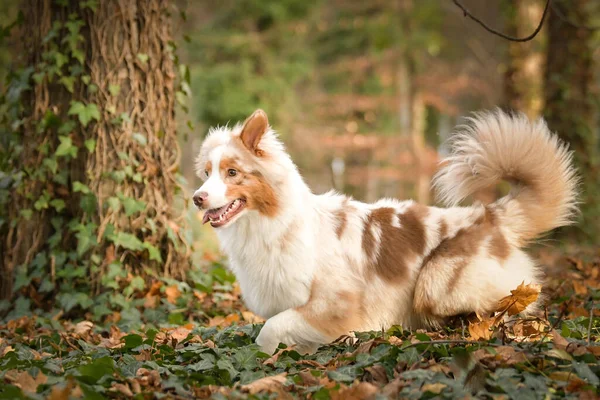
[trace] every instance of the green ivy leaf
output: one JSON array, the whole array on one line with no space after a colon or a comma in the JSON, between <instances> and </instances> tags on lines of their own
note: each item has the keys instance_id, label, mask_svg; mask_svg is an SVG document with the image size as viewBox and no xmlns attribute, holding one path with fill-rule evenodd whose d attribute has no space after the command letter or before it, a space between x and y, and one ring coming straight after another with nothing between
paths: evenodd
<instances>
[{"instance_id":1,"label":"green ivy leaf","mask_svg":"<svg viewBox=\"0 0 600 400\"><path fill-rule=\"evenodd\" d=\"M80 366L78 369L80 375L78 379L86 383L90 384L94 384L98 381L105 376L112 376L115 369L113 359L109 356L104 356L106 357L99 358L95 360L89 364Z\"/></svg>"},{"instance_id":2,"label":"green ivy leaf","mask_svg":"<svg viewBox=\"0 0 600 400\"><path fill-rule=\"evenodd\" d=\"M73 145L72 140L69 136L59 136L60 143L55 153L56 157L66 156L68 155L72 157L76 157L77 153L77 147Z\"/></svg>"},{"instance_id":3,"label":"green ivy leaf","mask_svg":"<svg viewBox=\"0 0 600 400\"><path fill-rule=\"evenodd\" d=\"M74 77L64 76L60 78L59 82L63 84L71 94L72 93L74 92L74 87L75 79Z\"/></svg>"},{"instance_id":4,"label":"green ivy leaf","mask_svg":"<svg viewBox=\"0 0 600 400\"><path fill-rule=\"evenodd\" d=\"M58 164L55 158L44 158L42 165L43 165L49 169L53 174L57 174Z\"/></svg>"},{"instance_id":5,"label":"green ivy leaf","mask_svg":"<svg viewBox=\"0 0 600 400\"><path fill-rule=\"evenodd\" d=\"M138 132L132 134L133 139L143 146L147 145L147 138L142 134Z\"/></svg>"},{"instance_id":6,"label":"green ivy leaf","mask_svg":"<svg viewBox=\"0 0 600 400\"><path fill-rule=\"evenodd\" d=\"M155 261L162 262L162 258L159 249L155 246L147 242L143 242L143 246L148 250L149 255L149 259Z\"/></svg>"},{"instance_id":7,"label":"green ivy leaf","mask_svg":"<svg viewBox=\"0 0 600 400\"><path fill-rule=\"evenodd\" d=\"M127 249L136 251L140 251L144 249L143 243L134 235L129 233L123 232L119 232L111 238L111 239L115 245L123 247Z\"/></svg>"},{"instance_id":8,"label":"green ivy leaf","mask_svg":"<svg viewBox=\"0 0 600 400\"><path fill-rule=\"evenodd\" d=\"M75 128L76 124L74 121L69 121L71 120L64 122L60 127L58 131L59 134L62 135L67 135L72 132Z\"/></svg>"},{"instance_id":9,"label":"green ivy leaf","mask_svg":"<svg viewBox=\"0 0 600 400\"><path fill-rule=\"evenodd\" d=\"M92 103L85 105L81 102L77 101L72 101L71 106L68 112L68 115L77 115L80 122L85 128L91 120L94 119L99 122L100 118L100 114L97 106Z\"/></svg>"},{"instance_id":10,"label":"green ivy leaf","mask_svg":"<svg viewBox=\"0 0 600 400\"><path fill-rule=\"evenodd\" d=\"M54 199L50 201L50 205L53 207L54 207L57 212L61 212L66 206L65 201L61 199Z\"/></svg>"},{"instance_id":11,"label":"green ivy leaf","mask_svg":"<svg viewBox=\"0 0 600 400\"><path fill-rule=\"evenodd\" d=\"M38 291L42 293L48 293L54 290L54 285L51 280L51 279L48 278L43 280Z\"/></svg>"},{"instance_id":12,"label":"green ivy leaf","mask_svg":"<svg viewBox=\"0 0 600 400\"><path fill-rule=\"evenodd\" d=\"M47 209L49 205L49 201L50 199L48 194L47 193L43 193L42 195L38 197L38 198L34 204L34 208L37 210Z\"/></svg>"},{"instance_id":13,"label":"green ivy leaf","mask_svg":"<svg viewBox=\"0 0 600 400\"><path fill-rule=\"evenodd\" d=\"M109 91L112 96L117 96L120 92L120 85L114 84L110 84L109 87Z\"/></svg>"},{"instance_id":14,"label":"green ivy leaf","mask_svg":"<svg viewBox=\"0 0 600 400\"><path fill-rule=\"evenodd\" d=\"M96 196L92 193L90 193L83 196L82 197L80 201L80 206L84 212L89 213L87 214L92 214L96 212L97 205L97 201Z\"/></svg>"},{"instance_id":15,"label":"green ivy leaf","mask_svg":"<svg viewBox=\"0 0 600 400\"><path fill-rule=\"evenodd\" d=\"M121 199L125 212L126 216L132 216L132 215L145 209L147 204L143 201L139 200L139 201L134 199L130 197L124 197Z\"/></svg>"},{"instance_id":16,"label":"green ivy leaf","mask_svg":"<svg viewBox=\"0 0 600 400\"><path fill-rule=\"evenodd\" d=\"M88 8L95 12L97 10L98 6L98 1L96 0L87 0L80 3L80 7L83 9Z\"/></svg>"},{"instance_id":17,"label":"green ivy leaf","mask_svg":"<svg viewBox=\"0 0 600 400\"><path fill-rule=\"evenodd\" d=\"M146 64L149 58L150 57L146 54L142 53L138 53L137 56L137 57L142 63Z\"/></svg>"},{"instance_id":18,"label":"green ivy leaf","mask_svg":"<svg viewBox=\"0 0 600 400\"><path fill-rule=\"evenodd\" d=\"M96 140L94 139L88 139L86 140L85 140L84 144L87 150L91 153L95 150L96 142Z\"/></svg>"},{"instance_id":19,"label":"green ivy leaf","mask_svg":"<svg viewBox=\"0 0 600 400\"><path fill-rule=\"evenodd\" d=\"M83 183L78 181L74 181L73 184L73 189L72 187L73 192L80 192L84 194L88 194L92 192L91 191L89 187Z\"/></svg>"},{"instance_id":20,"label":"green ivy leaf","mask_svg":"<svg viewBox=\"0 0 600 400\"><path fill-rule=\"evenodd\" d=\"M110 209L114 210L112 211L117 211L120 209L120 205L121 203L119 199L119 198L112 196L107 199L107 203Z\"/></svg>"}]
</instances>

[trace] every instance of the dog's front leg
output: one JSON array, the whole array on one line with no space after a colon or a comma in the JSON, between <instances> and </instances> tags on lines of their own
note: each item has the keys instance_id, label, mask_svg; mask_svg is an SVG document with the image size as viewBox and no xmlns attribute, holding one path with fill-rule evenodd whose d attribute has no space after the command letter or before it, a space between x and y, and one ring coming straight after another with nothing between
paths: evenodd
<instances>
[{"instance_id":1,"label":"dog's front leg","mask_svg":"<svg viewBox=\"0 0 600 400\"><path fill-rule=\"evenodd\" d=\"M271 354L275 351L280 342L290 346L295 345L298 352L303 353L314 353L320 345L325 344L334 339L321 332L310 324L302 313L296 309L289 309L278 314L267 320L255 342L261 347L263 352Z\"/></svg>"},{"instance_id":2,"label":"dog's front leg","mask_svg":"<svg viewBox=\"0 0 600 400\"><path fill-rule=\"evenodd\" d=\"M261 331L256 341L266 353L272 354L279 344L294 345L299 352L314 352L321 345L329 343L343 335L350 335L352 331L360 330L363 326L362 322L364 317L360 301L361 297L349 291L337 290L315 291L307 303L299 307L281 312L268 320Z\"/></svg>"}]
</instances>

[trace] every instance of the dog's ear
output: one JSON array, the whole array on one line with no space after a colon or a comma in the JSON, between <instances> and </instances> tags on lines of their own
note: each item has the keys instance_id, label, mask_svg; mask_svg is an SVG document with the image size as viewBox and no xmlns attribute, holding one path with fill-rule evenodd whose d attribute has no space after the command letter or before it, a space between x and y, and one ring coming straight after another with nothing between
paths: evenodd
<instances>
[{"instance_id":1,"label":"dog's ear","mask_svg":"<svg viewBox=\"0 0 600 400\"><path fill-rule=\"evenodd\" d=\"M258 156L262 156L262 151L258 149L258 145L263 135L268 129L268 118L266 113L262 110L258 109L249 117L245 120L240 136L241 140L246 148Z\"/></svg>"}]
</instances>

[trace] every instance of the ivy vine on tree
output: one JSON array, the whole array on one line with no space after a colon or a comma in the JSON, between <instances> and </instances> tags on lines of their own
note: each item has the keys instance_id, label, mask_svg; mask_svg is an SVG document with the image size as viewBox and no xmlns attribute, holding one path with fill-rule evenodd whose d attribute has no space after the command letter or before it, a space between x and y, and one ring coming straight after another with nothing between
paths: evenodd
<instances>
[{"instance_id":1,"label":"ivy vine on tree","mask_svg":"<svg viewBox=\"0 0 600 400\"><path fill-rule=\"evenodd\" d=\"M182 212L185 204L178 167L179 159L175 122L175 105L188 95L189 71L179 63L171 37L169 2L149 1L142 4L89 1L76 2L64 0L52 2L24 1L20 21L12 30L22 41L21 65L9 74L0 105L2 140L0 144L0 275L0 314L10 312L14 315L30 310L90 311L97 320L111 312L109 306L127 309L128 297L144 289L149 276L184 278L189 267L190 241Z\"/></svg>"}]
</instances>

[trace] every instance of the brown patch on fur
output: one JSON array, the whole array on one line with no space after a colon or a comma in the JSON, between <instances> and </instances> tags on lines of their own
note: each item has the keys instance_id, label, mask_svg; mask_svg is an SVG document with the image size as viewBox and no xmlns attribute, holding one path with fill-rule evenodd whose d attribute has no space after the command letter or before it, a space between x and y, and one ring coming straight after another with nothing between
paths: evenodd
<instances>
[{"instance_id":1,"label":"brown patch on fur","mask_svg":"<svg viewBox=\"0 0 600 400\"><path fill-rule=\"evenodd\" d=\"M226 197L230 199L241 198L246 200L246 204L248 208L258 210L261 214L272 217L277 214L279 206L279 202L274 190L269 184L261 173L257 171L245 172L244 166L238 158L223 158L220 162L219 171L223 179L227 186ZM229 176L228 169L235 169L238 173L234 176Z\"/></svg>"},{"instance_id":2,"label":"brown patch on fur","mask_svg":"<svg viewBox=\"0 0 600 400\"><path fill-rule=\"evenodd\" d=\"M246 200L246 204L249 209L254 209L263 215L270 217L276 216L279 210L279 201L275 192L260 172L255 171L250 173L243 173L239 184L235 184L227 185L226 196L231 199L242 198Z\"/></svg>"},{"instance_id":3,"label":"brown patch on fur","mask_svg":"<svg viewBox=\"0 0 600 400\"><path fill-rule=\"evenodd\" d=\"M257 171L247 172L244 171L244 166L238 158L223 158L220 162L219 171L225 183L227 184L226 197L230 199L241 198L246 200L246 204L249 209L254 209L267 216L272 217L277 214L279 207L279 202L276 193L261 173ZM233 177L228 175L228 169L235 169L238 173Z\"/></svg>"},{"instance_id":4,"label":"brown patch on fur","mask_svg":"<svg viewBox=\"0 0 600 400\"><path fill-rule=\"evenodd\" d=\"M341 208L335 211L334 216L337 222L336 227L336 234L339 240L344 233L347 223L348 214L352 208L348 206L349 199L345 198L341 205Z\"/></svg>"},{"instance_id":5,"label":"brown patch on fur","mask_svg":"<svg viewBox=\"0 0 600 400\"><path fill-rule=\"evenodd\" d=\"M398 216L400 223L400 228L392 226L392 219L397 211L393 208L385 207L372 210L365 223L363 230L362 247L369 260L369 266L371 271L384 280L391 283L398 283L408 278L408 262L424 253L426 243L425 230L423 221L428 212L427 206L414 205ZM377 226L381 231L379 250L377 253L375 239L372 230L372 226Z\"/></svg>"},{"instance_id":6,"label":"brown patch on fur","mask_svg":"<svg viewBox=\"0 0 600 400\"><path fill-rule=\"evenodd\" d=\"M442 240L447 237L448 231L448 227L446 221L442 219L440 222L439 227L439 231L438 229L440 240Z\"/></svg>"},{"instance_id":7,"label":"brown patch on fur","mask_svg":"<svg viewBox=\"0 0 600 400\"><path fill-rule=\"evenodd\" d=\"M491 256L503 260L507 258L510 252L510 248L499 227L495 211L486 206L481 212L472 225L459 230L453 237L445 237L440 234L441 240L440 244L425 257L416 286L414 298L414 308L417 312L430 314L441 297L451 295L456 288L466 268L477 253L484 240L491 237L489 251ZM432 293L428 286L442 268L452 268L451 277L448 282L446 293ZM440 228L440 233L444 229Z\"/></svg>"},{"instance_id":8,"label":"brown patch on fur","mask_svg":"<svg viewBox=\"0 0 600 400\"><path fill-rule=\"evenodd\" d=\"M323 289L322 285L316 278L312 283L310 296L306 304L295 309L300 313L310 325L325 335L333 340L344 334L348 334L351 330L360 330L365 313L363 303L362 295L349 291L331 292L333 291Z\"/></svg>"},{"instance_id":9,"label":"brown patch on fur","mask_svg":"<svg viewBox=\"0 0 600 400\"><path fill-rule=\"evenodd\" d=\"M489 252L492 257L496 258L501 261L503 261L507 259L510 253L510 247L505 237L499 229L497 228L494 232L490 242L489 248Z\"/></svg>"}]
</instances>

